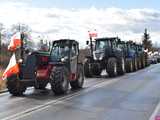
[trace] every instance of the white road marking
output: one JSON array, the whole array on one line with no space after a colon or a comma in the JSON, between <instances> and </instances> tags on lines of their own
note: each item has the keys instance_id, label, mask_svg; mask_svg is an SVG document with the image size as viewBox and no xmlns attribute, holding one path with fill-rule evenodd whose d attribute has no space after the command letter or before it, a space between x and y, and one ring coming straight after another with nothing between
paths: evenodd
<instances>
[{"instance_id":1,"label":"white road marking","mask_svg":"<svg viewBox=\"0 0 160 120\"><path fill-rule=\"evenodd\" d=\"M157 115L160 109L160 102L159 102L154 111L150 117L149 120L157 120L155 118L156 116L160 116L160 114L158 115Z\"/></svg>"}]
</instances>

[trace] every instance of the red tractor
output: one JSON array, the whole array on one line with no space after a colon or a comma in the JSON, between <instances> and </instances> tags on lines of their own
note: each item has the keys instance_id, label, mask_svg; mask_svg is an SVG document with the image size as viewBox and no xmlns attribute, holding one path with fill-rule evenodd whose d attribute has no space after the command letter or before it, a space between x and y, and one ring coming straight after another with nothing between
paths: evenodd
<instances>
[{"instance_id":1,"label":"red tractor","mask_svg":"<svg viewBox=\"0 0 160 120\"><path fill-rule=\"evenodd\" d=\"M22 95L25 91L27 87L33 86L37 89L45 89L46 85L50 83L52 91L56 94L63 94L67 92L69 88L69 82L72 89L77 89L82 88L84 81L84 79L83 64L82 64L78 62L79 54L79 45L77 41L73 40L64 39L62 40L57 40L52 43L52 46L50 52L32 52L31 54L27 55L25 60L21 63L19 64L20 68L20 72L19 75L13 75L7 78L7 86L8 90L11 94L16 96L18 95Z\"/></svg>"}]
</instances>

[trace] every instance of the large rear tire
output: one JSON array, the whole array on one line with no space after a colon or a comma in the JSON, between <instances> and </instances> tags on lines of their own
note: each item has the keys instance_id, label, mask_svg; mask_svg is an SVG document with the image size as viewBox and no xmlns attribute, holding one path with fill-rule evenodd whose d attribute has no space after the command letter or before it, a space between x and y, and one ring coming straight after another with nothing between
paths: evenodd
<instances>
[{"instance_id":1,"label":"large rear tire","mask_svg":"<svg viewBox=\"0 0 160 120\"><path fill-rule=\"evenodd\" d=\"M133 71L137 71L138 69L138 59L136 57L133 62Z\"/></svg>"},{"instance_id":2,"label":"large rear tire","mask_svg":"<svg viewBox=\"0 0 160 120\"><path fill-rule=\"evenodd\" d=\"M101 74L100 64L96 63L97 64L93 64L91 68L92 75L98 76L102 75Z\"/></svg>"},{"instance_id":3,"label":"large rear tire","mask_svg":"<svg viewBox=\"0 0 160 120\"><path fill-rule=\"evenodd\" d=\"M126 72L129 72L127 73L132 72L133 72L133 63L132 59L128 58L127 60L126 58Z\"/></svg>"},{"instance_id":4,"label":"large rear tire","mask_svg":"<svg viewBox=\"0 0 160 120\"><path fill-rule=\"evenodd\" d=\"M142 67L143 68L147 67L146 66L145 61L145 56L143 54L141 59Z\"/></svg>"},{"instance_id":5,"label":"large rear tire","mask_svg":"<svg viewBox=\"0 0 160 120\"><path fill-rule=\"evenodd\" d=\"M121 58L120 62L119 60L118 63L118 75L123 75L125 72L125 63L124 58Z\"/></svg>"},{"instance_id":6,"label":"large rear tire","mask_svg":"<svg viewBox=\"0 0 160 120\"><path fill-rule=\"evenodd\" d=\"M74 89L79 89L83 87L84 82L84 78L83 65L80 65L79 63L78 67L78 71L77 75L78 75L76 80L71 82L70 83L70 84L73 90Z\"/></svg>"},{"instance_id":7,"label":"large rear tire","mask_svg":"<svg viewBox=\"0 0 160 120\"><path fill-rule=\"evenodd\" d=\"M88 61L87 60L84 64L84 73L85 77L89 78L92 77L91 70L90 66Z\"/></svg>"},{"instance_id":8,"label":"large rear tire","mask_svg":"<svg viewBox=\"0 0 160 120\"><path fill-rule=\"evenodd\" d=\"M117 76L118 72L117 74L118 69L117 64L117 60L114 58L109 58L107 65L107 66L106 70L109 76L109 77L113 77Z\"/></svg>"},{"instance_id":9,"label":"large rear tire","mask_svg":"<svg viewBox=\"0 0 160 120\"><path fill-rule=\"evenodd\" d=\"M142 69L142 63L139 57L138 62L138 69Z\"/></svg>"},{"instance_id":10,"label":"large rear tire","mask_svg":"<svg viewBox=\"0 0 160 120\"><path fill-rule=\"evenodd\" d=\"M27 87L23 85L19 80L18 76L17 75L13 75L7 78L7 88L10 94L12 94L14 96L19 96L23 95L24 91L25 93L26 88Z\"/></svg>"},{"instance_id":11,"label":"large rear tire","mask_svg":"<svg viewBox=\"0 0 160 120\"><path fill-rule=\"evenodd\" d=\"M67 93L67 92L69 88L69 82L68 77L69 79L68 70L64 67L56 67L52 69L50 76L50 81L52 90L56 95L63 94Z\"/></svg>"}]
</instances>

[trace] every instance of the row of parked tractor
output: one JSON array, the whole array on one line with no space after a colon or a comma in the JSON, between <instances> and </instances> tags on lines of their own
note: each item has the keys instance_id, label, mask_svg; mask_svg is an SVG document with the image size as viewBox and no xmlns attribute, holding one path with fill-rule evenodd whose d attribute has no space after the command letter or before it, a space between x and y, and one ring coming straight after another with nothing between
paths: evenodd
<instances>
[{"instance_id":1,"label":"row of parked tractor","mask_svg":"<svg viewBox=\"0 0 160 120\"><path fill-rule=\"evenodd\" d=\"M21 60L18 60L18 63L20 71L18 75L14 74L7 78L7 87L9 92L13 95L22 95L25 91L27 87L35 87L35 89L45 89L48 83L50 84L52 91L56 94L62 94L67 93L70 84L72 89L79 89L83 87L84 80L84 76L89 77L100 76L102 71L104 68L110 77L114 77L118 75L122 75L126 72L131 72L136 71L145 67L148 66L147 59L147 55L144 51L142 45L137 44L131 41L126 42L122 41L117 37L110 38L98 38L93 41L91 40L86 43L90 45L90 55L88 55L83 63L79 63L79 43L74 40L65 39L57 40L53 41L48 52L36 51L31 52L27 50L25 51L21 46L21 56Z\"/></svg>"},{"instance_id":2,"label":"row of parked tractor","mask_svg":"<svg viewBox=\"0 0 160 120\"><path fill-rule=\"evenodd\" d=\"M101 75L101 73L104 69L107 72L109 77L114 77L118 75L122 75L127 72L133 72L138 70L144 68L149 65L147 57L147 53L144 50L143 46L139 44L137 44L132 41L123 41L121 40L117 37L114 37L110 38L98 38L93 41L91 37L90 42L88 40L87 44L90 44L90 53L92 53L88 56L86 58L84 65L84 72L86 77L92 77Z\"/></svg>"}]
</instances>

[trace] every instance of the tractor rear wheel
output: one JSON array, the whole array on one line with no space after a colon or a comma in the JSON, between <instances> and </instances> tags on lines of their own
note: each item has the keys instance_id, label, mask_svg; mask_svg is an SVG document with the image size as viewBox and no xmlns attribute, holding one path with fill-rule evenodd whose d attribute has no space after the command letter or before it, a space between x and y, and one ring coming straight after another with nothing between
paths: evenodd
<instances>
[{"instance_id":1,"label":"tractor rear wheel","mask_svg":"<svg viewBox=\"0 0 160 120\"><path fill-rule=\"evenodd\" d=\"M142 64L142 68L145 68L146 67L145 60L144 56L143 55L141 60Z\"/></svg>"},{"instance_id":2,"label":"tractor rear wheel","mask_svg":"<svg viewBox=\"0 0 160 120\"><path fill-rule=\"evenodd\" d=\"M68 77L69 79L68 72L65 67L56 67L52 69L50 76L50 81L52 90L56 95L63 94L67 93L69 86L69 82Z\"/></svg>"},{"instance_id":3,"label":"tractor rear wheel","mask_svg":"<svg viewBox=\"0 0 160 120\"><path fill-rule=\"evenodd\" d=\"M12 75L12 76L7 78L7 88L10 93L14 96L19 96L23 95L24 91L25 93L26 88L27 87L22 84L22 82L21 84L17 75Z\"/></svg>"},{"instance_id":4,"label":"tractor rear wheel","mask_svg":"<svg viewBox=\"0 0 160 120\"><path fill-rule=\"evenodd\" d=\"M138 69L138 60L139 59L135 58L133 64L133 71L137 71Z\"/></svg>"},{"instance_id":5,"label":"tractor rear wheel","mask_svg":"<svg viewBox=\"0 0 160 120\"><path fill-rule=\"evenodd\" d=\"M133 63L132 59L128 58L130 59L126 59L126 72L133 72Z\"/></svg>"},{"instance_id":6,"label":"tractor rear wheel","mask_svg":"<svg viewBox=\"0 0 160 120\"><path fill-rule=\"evenodd\" d=\"M114 58L109 58L107 65L107 66L106 70L109 76L109 77L113 77L117 76L117 68L118 70L117 65L117 60Z\"/></svg>"},{"instance_id":7,"label":"tractor rear wheel","mask_svg":"<svg viewBox=\"0 0 160 120\"><path fill-rule=\"evenodd\" d=\"M96 76L100 76L101 75L101 71L100 66L97 62L97 64L93 64L91 68L91 70L92 74Z\"/></svg>"},{"instance_id":8,"label":"tractor rear wheel","mask_svg":"<svg viewBox=\"0 0 160 120\"><path fill-rule=\"evenodd\" d=\"M71 82L70 83L70 84L73 90L74 89L79 89L83 87L84 79L83 65L80 65L79 63L78 68L78 69L77 73L78 71L77 75L78 75L76 80Z\"/></svg>"},{"instance_id":9,"label":"tractor rear wheel","mask_svg":"<svg viewBox=\"0 0 160 120\"><path fill-rule=\"evenodd\" d=\"M88 61L87 60L84 64L84 73L85 77L89 78L92 77L91 70L90 66Z\"/></svg>"},{"instance_id":10,"label":"tractor rear wheel","mask_svg":"<svg viewBox=\"0 0 160 120\"><path fill-rule=\"evenodd\" d=\"M118 75L123 75L125 72L125 63L124 58L121 58L120 62L119 60L118 63Z\"/></svg>"},{"instance_id":11,"label":"tractor rear wheel","mask_svg":"<svg viewBox=\"0 0 160 120\"><path fill-rule=\"evenodd\" d=\"M142 69L142 64L140 59L138 59L138 69Z\"/></svg>"}]
</instances>

